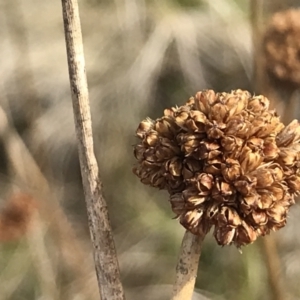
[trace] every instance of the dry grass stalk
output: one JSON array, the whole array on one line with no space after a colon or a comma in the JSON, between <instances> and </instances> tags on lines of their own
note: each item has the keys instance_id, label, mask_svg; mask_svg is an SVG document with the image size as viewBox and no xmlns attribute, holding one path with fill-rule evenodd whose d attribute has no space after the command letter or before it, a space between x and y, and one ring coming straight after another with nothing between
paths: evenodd
<instances>
[{"instance_id":1,"label":"dry grass stalk","mask_svg":"<svg viewBox=\"0 0 300 300\"><path fill-rule=\"evenodd\" d=\"M121 283L119 269L113 237L108 215L107 205L102 192L102 184L99 175L98 167L93 148L93 142L89 99L87 83L80 21L78 4L76 0L62 0L63 15L68 61L69 73L73 105L75 124L78 141L78 146L81 171L89 221L90 232L94 250L94 258L99 287L102 300L110 300L125 299L123 288Z\"/></svg>"},{"instance_id":2,"label":"dry grass stalk","mask_svg":"<svg viewBox=\"0 0 300 300\"><path fill-rule=\"evenodd\" d=\"M201 254L202 244L204 236L196 236L186 230L182 243L176 269L176 279L175 283L173 287L173 291L172 300L176 300L191 299L193 294L198 268L199 259Z\"/></svg>"}]
</instances>

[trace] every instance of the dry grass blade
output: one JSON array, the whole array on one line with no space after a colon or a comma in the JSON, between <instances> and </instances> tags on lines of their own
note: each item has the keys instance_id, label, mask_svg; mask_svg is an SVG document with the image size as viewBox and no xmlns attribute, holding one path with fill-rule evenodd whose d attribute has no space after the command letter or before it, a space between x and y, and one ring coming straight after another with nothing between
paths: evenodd
<instances>
[{"instance_id":1,"label":"dry grass blade","mask_svg":"<svg viewBox=\"0 0 300 300\"><path fill-rule=\"evenodd\" d=\"M102 191L102 184L99 177L98 165L94 154L93 143L91 117L88 91L83 50L83 46L80 21L78 4L76 0L62 0L63 15L67 50L69 73L76 130L78 141L78 147L82 178L89 221L89 225L91 237L94 248L94 257L95 265L101 297L104 300L125 299L122 285L120 279L119 269L112 232L109 220L107 206Z\"/></svg>"}]
</instances>

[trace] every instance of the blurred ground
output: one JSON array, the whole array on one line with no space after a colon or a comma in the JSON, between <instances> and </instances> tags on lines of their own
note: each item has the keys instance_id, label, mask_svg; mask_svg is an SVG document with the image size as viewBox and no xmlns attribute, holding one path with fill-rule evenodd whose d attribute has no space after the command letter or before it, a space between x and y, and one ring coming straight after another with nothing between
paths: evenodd
<instances>
[{"instance_id":1,"label":"blurred ground","mask_svg":"<svg viewBox=\"0 0 300 300\"><path fill-rule=\"evenodd\" d=\"M166 193L143 186L131 171L134 160L131 147L135 143L134 132L139 122L147 116L154 118L160 116L164 108L183 103L198 90L212 88L218 91L227 91L238 88L252 90L252 48L248 1L152 0L81 0L80 7L94 130L95 146L115 237L127 299L167 299L174 279L177 256L184 230L173 220ZM18 192L32 195L37 203L32 229L19 238L0 240L0 300L47 299L99 299L93 267L74 131L60 1L1 0L0 19L0 96L0 207L4 207L12 195ZM260 300L271 299L263 255L258 242L244 249L242 255L233 247L220 248L210 236L206 239L201 259L195 299L207 299ZM288 225L276 234L286 286L290 299L300 299L299 277L300 273L300 240L299 229L300 211L298 203L292 210ZM278 4L265 1L266 8Z\"/></svg>"}]
</instances>

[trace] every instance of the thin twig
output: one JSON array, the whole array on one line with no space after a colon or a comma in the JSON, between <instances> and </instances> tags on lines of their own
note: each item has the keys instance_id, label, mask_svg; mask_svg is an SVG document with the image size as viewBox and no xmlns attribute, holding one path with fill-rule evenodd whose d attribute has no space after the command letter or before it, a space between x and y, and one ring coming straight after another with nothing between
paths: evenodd
<instances>
[{"instance_id":1,"label":"thin twig","mask_svg":"<svg viewBox=\"0 0 300 300\"><path fill-rule=\"evenodd\" d=\"M175 283L173 287L173 293L172 300L188 300L192 298L193 293L198 269L198 265L201 253L202 243L205 236L197 236L187 231L186 231L183 239L176 269L176 279Z\"/></svg>"},{"instance_id":2,"label":"thin twig","mask_svg":"<svg viewBox=\"0 0 300 300\"><path fill-rule=\"evenodd\" d=\"M94 249L94 259L100 293L102 300L116 300L125 299L123 288L121 283L119 269L113 237L108 214L107 206L102 191L102 186L99 174L97 162L94 154L91 119L88 90L86 75L79 11L77 0L62 0L64 26L68 60L69 74L77 139L82 178L89 221L90 234Z\"/></svg>"}]
</instances>

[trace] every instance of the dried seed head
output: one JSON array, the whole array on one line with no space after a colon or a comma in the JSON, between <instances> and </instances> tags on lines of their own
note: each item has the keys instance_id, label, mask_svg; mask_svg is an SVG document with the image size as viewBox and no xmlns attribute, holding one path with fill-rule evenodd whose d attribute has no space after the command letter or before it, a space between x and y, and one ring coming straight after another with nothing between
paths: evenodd
<instances>
[{"instance_id":1,"label":"dried seed head","mask_svg":"<svg viewBox=\"0 0 300 300\"><path fill-rule=\"evenodd\" d=\"M221 245L234 244L239 247L251 243L258 237L279 229L285 225L288 211L300 187L300 124L295 120L285 127L280 121L275 112L269 110L269 100L262 96L252 96L247 91L238 90L227 93L219 93L210 90L199 92L183 106L165 110L164 116L156 121L147 119L140 124L137 130L137 136L140 140L133 150L138 163L134 171L143 183L168 191L173 212L185 228L195 234L206 234L213 226L215 239Z\"/></svg>"},{"instance_id":2,"label":"dried seed head","mask_svg":"<svg viewBox=\"0 0 300 300\"><path fill-rule=\"evenodd\" d=\"M280 83L293 87L298 87L300 84L300 55L299 57L300 49L300 9L289 9L289 10L278 12L274 14L267 28L264 38L264 44L263 42L267 70L273 79Z\"/></svg>"},{"instance_id":3,"label":"dried seed head","mask_svg":"<svg viewBox=\"0 0 300 300\"><path fill-rule=\"evenodd\" d=\"M27 194L20 193L14 195L10 198L8 200L6 204L3 208L0 213L0 242L5 242L20 239L28 231L33 214L37 208L37 203L31 196Z\"/></svg>"}]
</instances>

